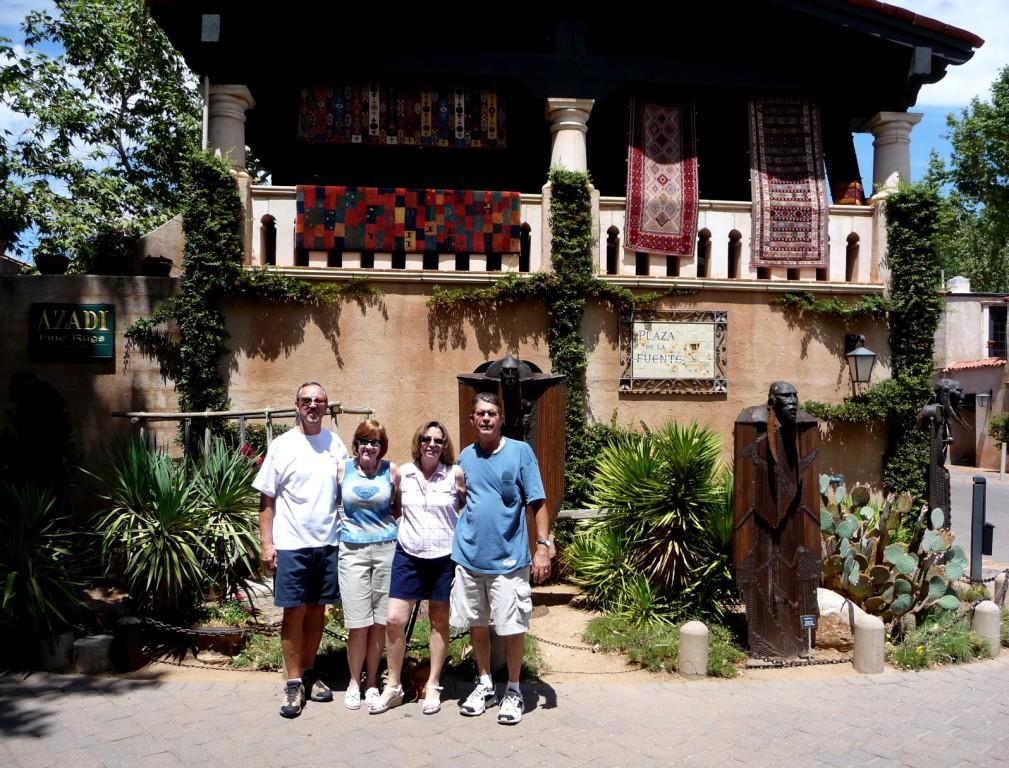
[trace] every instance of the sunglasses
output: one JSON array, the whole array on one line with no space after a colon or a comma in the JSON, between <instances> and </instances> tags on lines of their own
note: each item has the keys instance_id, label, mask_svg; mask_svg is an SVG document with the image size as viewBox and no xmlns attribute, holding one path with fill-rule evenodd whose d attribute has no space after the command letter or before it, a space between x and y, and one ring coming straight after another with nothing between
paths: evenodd
<instances>
[{"instance_id":1,"label":"sunglasses","mask_svg":"<svg viewBox=\"0 0 1009 768\"><path fill-rule=\"evenodd\" d=\"M423 436L419 437L420 444L425 444L432 443L438 446L443 446L446 441L442 438L437 438L430 436Z\"/></svg>"},{"instance_id":2,"label":"sunglasses","mask_svg":"<svg viewBox=\"0 0 1009 768\"><path fill-rule=\"evenodd\" d=\"M357 440L358 447L359 446L381 447L382 443L381 439L371 439L363 438Z\"/></svg>"},{"instance_id":3,"label":"sunglasses","mask_svg":"<svg viewBox=\"0 0 1009 768\"><path fill-rule=\"evenodd\" d=\"M298 403L303 407L307 407L313 404L320 406L326 405L328 399L324 398L306 398L299 398Z\"/></svg>"}]
</instances>

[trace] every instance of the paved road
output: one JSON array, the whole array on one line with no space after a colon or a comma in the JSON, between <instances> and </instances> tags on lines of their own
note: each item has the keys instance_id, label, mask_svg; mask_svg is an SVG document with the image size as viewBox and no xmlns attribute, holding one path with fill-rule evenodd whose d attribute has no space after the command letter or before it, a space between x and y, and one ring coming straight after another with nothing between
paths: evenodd
<instances>
[{"instance_id":1,"label":"paved road","mask_svg":"<svg viewBox=\"0 0 1009 768\"><path fill-rule=\"evenodd\" d=\"M1009 472L1004 480L999 480L997 471L971 469L959 467L951 467L951 509L952 529L969 556L970 548L971 518L973 487L973 477L978 476L985 477L986 497L986 520L995 525L992 556L983 558L984 566L987 570L1009 567Z\"/></svg>"},{"instance_id":2,"label":"paved road","mask_svg":"<svg viewBox=\"0 0 1009 768\"><path fill-rule=\"evenodd\" d=\"M417 766L595 766L824 766L1001 767L1009 764L1009 659L1009 652L994 661L927 672L862 676L831 668L761 674L782 677L688 683L669 677L642 684L627 684L612 675L596 684L552 682L527 687L527 701L537 701L518 727L498 726L492 716L464 720L451 704L434 717L421 716L416 705L407 705L380 716L346 711L339 702L310 705L299 719L287 722L277 715L280 689L276 677L217 673L217 679L181 678L138 680L45 675L0 678L0 765L26 768L116 766L170 767L353 766L411 768Z\"/></svg>"}]
</instances>

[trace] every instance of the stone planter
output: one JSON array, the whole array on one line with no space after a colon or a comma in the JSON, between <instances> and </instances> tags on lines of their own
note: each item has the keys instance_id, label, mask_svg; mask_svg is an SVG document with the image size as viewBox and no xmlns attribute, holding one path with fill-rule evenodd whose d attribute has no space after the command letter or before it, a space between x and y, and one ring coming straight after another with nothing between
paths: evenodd
<instances>
[{"instance_id":1,"label":"stone planter","mask_svg":"<svg viewBox=\"0 0 1009 768\"><path fill-rule=\"evenodd\" d=\"M230 656L234 656L245 641L245 634L242 629L235 627L199 627L195 629L199 632L195 639L196 648L200 650L207 650Z\"/></svg>"}]
</instances>

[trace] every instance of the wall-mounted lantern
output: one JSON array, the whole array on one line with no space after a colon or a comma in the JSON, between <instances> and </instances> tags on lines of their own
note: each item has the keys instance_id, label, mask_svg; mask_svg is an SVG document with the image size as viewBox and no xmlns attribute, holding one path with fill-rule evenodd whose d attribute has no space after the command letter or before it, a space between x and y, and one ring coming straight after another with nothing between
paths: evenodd
<instances>
[{"instance_id":1,"label":"wall-mounted lantern","mask_svg":"<svg viewBox=\"0 0 1009 768\"><path fill-rule=\"evenodd\" d=\"M850 377L853 385L865 384L869 383L877 354L864 347L865 336L857 334L846 334L845 339L846 358L848 363Z\"/></svg>"}]
</instances>

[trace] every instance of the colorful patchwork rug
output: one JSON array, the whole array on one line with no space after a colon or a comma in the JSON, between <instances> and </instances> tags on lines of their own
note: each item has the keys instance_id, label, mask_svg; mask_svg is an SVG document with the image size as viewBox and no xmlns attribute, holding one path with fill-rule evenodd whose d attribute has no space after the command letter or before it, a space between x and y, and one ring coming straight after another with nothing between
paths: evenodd
<instances>
[{"instance_id":1,"label":"colorful patchwork rug","mask_svg":"<svg viewBox=\"0 0 1009 768\"><path fill-rule=\"evenodd\" d=\"M496 90L459 85L437 86L403 86L398 83L373 83L304 88L301 92L298 113L298 141L315 144L360 144L463 148L506 148L505 110Z\"/></svg>"},{"instance_id":2,"label":"colorful patchwork rug","mask_svg":"<svg viewBox=\"0 0 1009 768\"><path fill-rule=\"evenodd\" d=\"M630 250L678 256L692 256L695 248L698 203L697 162L695 147L692 103L666 105L632 100L627 186L625 237L624 247Z\"/></svg>"},{"instance_id":3,"label":"colorful patchwork rug","mask_svg":"<svg viewBox=\"0 0 1009 768\"><path fill-rule=\"evenodd\" d=\"M818 107L808 99L752 97L749 106L752 202L752 265L756 267L827 267L829 254L827 237L828 209Z\"/></svg>"},{"instance_id":4,"label":"colorful patchwork rug","mask_svg":"<svg viewBox=\"0 0 1009 768\"><path fill-rule=\"evenodd\" d=\"M297 186L296 191L297 208L296 229L296 247L300 250L341 251L484 253L519 253L520 247L521 213L519 192L386 188L338 186Z\"/></svg>"}]
</instances>

